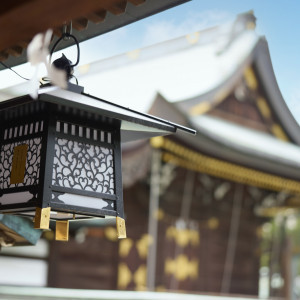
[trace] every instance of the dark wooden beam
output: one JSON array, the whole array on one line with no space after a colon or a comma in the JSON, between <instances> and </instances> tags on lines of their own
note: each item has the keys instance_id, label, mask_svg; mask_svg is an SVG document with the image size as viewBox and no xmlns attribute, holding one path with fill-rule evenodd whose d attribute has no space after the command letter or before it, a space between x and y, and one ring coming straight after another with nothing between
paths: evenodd
<instances>
[{"instance_id":1,"label":"dark wooden beam","mask_svg":"<svg viewBox=\"0 0 300 300\"><path fill-rule=\"evenodd\" d=\"M128 0L128 2L130 2L132 4L138 6L136 5L140 5L144 3L145 3L146 0Z\"/></svg>"},{"instance_id":2,"label":"dark wooden beam","mask_svg":"<svg viewBox=\"0 0 300 300\"><path fill-rule=\"evenodd\" d=\"M1 16L0 21L0 33L1 37L0 42L0 51L13 46L24 40L32 39L34 35L40 32L43 32L50 28L55 28L60 26L66 22L84 17L93 12L107 10L115 14L120 14L124 12L126 7L127 1L123 0L90 0L86 1L78 0L63 0L59 1L47 0L40 0L22 1L20 0L10 5L6 5L0 12Z\"/></svg>"},{"instance_id":3,"label":"dark wooden beam","mask_svg":"<svg viewBox=\"0 0 300 300\"><path fill-rule=\"evenodd\" d=\"M107 11L105 10L99 10L101 11L94 12L88 15L87 16L88 19L92 22L96 24L98 24L104 22L104 21L106 17Z\"/></svg>"},{"instance_id":4,"label":"dark wooden beam","mask_svg":"<svg viewBox=\"0 0 300 300\"><path fill-rule=\"evenodd\" d=\"M127 0L120 0L113 4L110 4L107 6L104 7L110 12L115 15L120 15L124 13L125 13L127 4Z\"/></svg>"},{"instance_id":5,"label":"dark wooden beam","mask_svg":"<svg viewBox=\"0 0 300 300\"><path fill-rule=\"evenodd\" d=\"M72 23L73 28L74 28L79 31L86 29L88 25L88 19L84 18L78 18L80 19L73 20Z\"/></svg>"}]
</instances>

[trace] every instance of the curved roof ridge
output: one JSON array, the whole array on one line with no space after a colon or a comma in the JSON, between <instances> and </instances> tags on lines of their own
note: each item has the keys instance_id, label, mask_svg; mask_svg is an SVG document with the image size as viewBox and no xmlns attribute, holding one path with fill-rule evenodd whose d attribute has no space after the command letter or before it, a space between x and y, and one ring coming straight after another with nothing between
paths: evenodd
<instances>
[{"instance_id":1,"label":"curved roof ridge","mask_svg":"<svg viewBox=\"0 0 300 300\"><path fill-rule=\"evenodd\" d=\"M267 42L265 38L261 36L258 38L256 43L249 55L242 61L229 77L225 78L219 85L205 93L183 100L175 102L176 105L191 115L203 114L209 111L216 105L223 101L240 79L246 68L252 65L256 69L257 75L262 81L262 87L268 99L268 101L275 116L291 141L299 145L300 145L300 127L288 107L282 95L274 72Z\"/></svg>"},{"instance_id":2,"label":"curved roof ridge","mask_svg":"<svg viewBox=\"0 0 300 300\"><path fill-rule=\"evenodd\" d=\"M185 99L174 102L178 106L185 110L189 110L190 114L201 114L206 112L221 102L225 99L225 95L228 95L240 79L246 67L250 65L253 61L256 47L260 40L264 40L264 37L260 37L255 40L255 44L248 54L237 66L231 73L231 74L222 81L218 85L204 93ZM197 108L198 103L200 106ZM199 113L197 111L199 107Z\"/></svg>"},{"instance_id":3,"label":"curved roof ridge","mask_svg":"<svg viewBox=\"0 0 300 300\"><path fill-rule=\"evenodd\" d=\"M279 120L281 125L284 129L292 141L300 146L300 128L298 123L295 119L288 107L280 91L271 60L268 44L265 38L260 40L254 50L253 57L254 55L254 65L260 77L264 84L263 86L267 95L269 99L272 99L272 107L274 111L276 116Z\"/></svg>"}]
</instances>

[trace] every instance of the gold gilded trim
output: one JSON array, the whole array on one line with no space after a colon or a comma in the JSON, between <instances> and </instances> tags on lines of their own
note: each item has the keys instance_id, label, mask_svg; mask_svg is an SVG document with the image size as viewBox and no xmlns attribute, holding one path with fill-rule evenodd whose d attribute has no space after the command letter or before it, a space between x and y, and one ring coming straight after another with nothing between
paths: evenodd
<instances>
[{"instance_id":1,"label":"gold gilded trim","mask_svg":"<svg viewBox=\"0 0 300 300\"><path fill-rule=\"evenodd\" d=\"M165 274L169 275L173 275L178 281L183 281L189 278L193 280L197 279L198 275L199 262L197 259L193 259L189 260L187 256L182 254L181 254L174 259L168 258L165 260L165 264L164 268Z\"/></svg>"},{"instance_id":2,"label":"gold gilded trim","mask_svg":"<svg viewBox=\"0 0 300 300\"><path fill-rule=\"evenodd\" d=\"M119 239L122 239L127 237L126 234L126 229L125 220L123 218L117 217L116 218L116 223L117 235Z\"/></svg>"},{"instance_id":3,"label":"gold gilded trim","mask_svg":"<svg viewBox=\"0 0 300 300\"><path fill-rule=\"evenodd\" d=\"M139 58L141 51L140 49L136 49L131 51L130 51L126 53L128 58L132 60L135 60Z\"/></svg>"},{"instance_id":4,"label":"gold gilded trim","mask_svg":"<svg viewBox=\"0 0 300 300\"><path fill-rule=\"evenodd\" d=\"M150 142L152 147L155 148L161 148L163 146L164 142L164 138L162 136L159 136L151 138Z\"/></svg>"},{"instance_id":5,"label":"gold gilded trim","mask_svg":"<svg viewBox=\"0 0 300 300\"><path fill-rule=\"evenodd\" d=\"M288 138L283 130L280 125L279 125L275 123L274 123L271 128L272 133L281 140L285 141L289 141L289 138Z\"/></svg>"},{"instance_id":6,"label":"gold gilded trim","mask_svg":"<svg viewBox=\"0 0 300 300\"><path fill-rule=\"evenodd\" d=\"M246 27L248 30L254 30L256 28L256 24L253 22L247 22Z\"/></svg>"},{"instance_id":7,"label":"gold gilded trim","mask_svg":"<svg viewBox=\"0 0 300 300\"><path fill-rule=\"evenodd\" d=\"M230 92L230 90L228 89L223 88L217 92L214 96L214 103L216 104L220 103L225 100L228 96Z\"/></svg>"},{"instance_id":8,"label":"gold gilded trim","mask_svg":"<svg viewBox=\"0 0 300 300\"><path fill-rule=\"evenodd\" d=\"M256 100L257 104L257 106L259 110L263 116L264 118L269 119L271 118L271 112L266 100L262 97L258 97Z\"/></svg>"},{"instance_id":9,"label":"gold gilded trim","mask_svg":"<svg viewBox=\"0 0 300 300\"><path fill-rule=\"evenodd\" d=\"M219 219L215 218L216 217L212 217L208 219L207 223L207 227L212 230L214 230L218 228L219 228L220 223Z\"/></svg>"},{"instance_id":10,"label":"gold gilded trim","mask_svg":"<svg viewBox=\"0 0 300 300\"><path fill-rule=\"evenodd\" d=\"M67 220L63 220L61 221L56 221L55 239L55 240L60 241L68 241L69 239L69 221Z\"/></svg>"},{"instance_id":11,"label":"gold gilded trim","mask_svg":"<svg viewBox=\"0 0 300 300\"><path fill-rule=\"evenodd\" d=\"M36 211L34 219L34 228L37 229L49 229L50 215L51 207L43 208L36 207Z\"/></svg>"},{"instance_id":12,"label":"gold gilded trim","mask_svg":"<svg viewBox=\"0 0 300 300\"><path fill-rule=\"evenodd\" d=\"M129 284L132 280L132 274L130 270L126 264L122 262L121 262L118 267L118 282L117 284L119 289L126 289Z\"/></svg>"},{"instance_id":13,"label":"gold gilded trim","mask_svg":"<svg viewBox=\"0 0 300 300\"><path fill-rule=\"evenodd\" d=\"M133 240L131 239L124 239L120 241L119 246L119 256L124 258L128 256L133 246Z\"/></svg>"},{"instance_id":14,"label":"gold gilded trim","mask_svg":"<svg viewBox=\"0 0 300 300\"><path fill-rule=\"evenodd\" d=\"M231 90L227 88L223 88L214 94L213 99L211 102L205 101L198 104L190 108L189 112L192 116L201 115L206 113L216 106L220 103L227 99L228 95L229 95Z\"/></svg>"},{"instance_id":15,"label":"gold gilded trim","mask_svg":"<svg viewBox=\"0 0 300 300\"><path fill-rule=\"evenodd\" d=\"M272 115L271 110L265 98L263 97L257 97L256 100L256 104L263 118L269 122L271 121L270 128L270 129L274 136L275 136L279 139L285 141L289 141L289 139L285 132L280 125L274 122L272 118Z\"/></svg>"},{"instance_id":16,"label":"gold gilded trim","mask_svg":"<svg viewBox=\"0 0 300 300\"><path fill-rule=\"evenodd\" d=\"M28 149L28 145L26 144L20 144L22 145L15 146L14 149L12 163L11 173L10 180L10 184L14 184L23 183L24 181L25 172L27 156Z\"/></svg>"},{"instance_id":17,"label":"gold gilded trim","mask_svg":"<svg viewBox=\"0 0 300 300\"><path fill-rule=\"evenodd\" d=\"M148 255L149 246L153 243L153 237L148 234L143 234L140 239L136 242L136 248L140 258L142 259L146 259Z\"/></svg>"},{"instance_id":18,"label":"gold gilded trim","mask_svg":"<svg viewBox=\"0 0 300 300\"><path fill-rule=\"evenodd\" d=\"M137 290L141 291L146 290L147 276L147 269L145 265L143 264L141 264L137 270L135 272L133 276L133 280L136 286L136 290Z\"/></svg>"},{"instance_id":19,"label":"gold gilded trim","mask_svg":"<svg viewBox=\"0 0 300 300\"><path fill-rule=\"evenodd\" d=\"M79 73L82 75L87 74L89 71L91 66L89 65L91 64L84 64L86 65L82 65L78 67Z\"/></svg>"},{"instance_id":20,"label":"gold gilded trim","mask_svg":"<svg viewBox=\"0 0 300 300\"><path fill-rule=\"evenodd\" d=\"M194 116L196 115L200 115L205 113L209 111L212 107L212 104L208 102L203 102L194 106L190 109L190 114Z\"/></svg>"},{"instance_id":21,"label":"gold gilded trim","mask_svg":"<svg viewBox=\"0 0 300 300\"><path fill-rule=\"evenodd\" d=\"M162 144L162 148L173 153L163 153L162 157L165 162L169 162L181 167L204 173L221 178L259 187L276 191L289 191L295 193L300 194L300 183L296 181L253 169L241 166L218 159L213 158L196 152L169 140L164 138L164 142Z\"/></svg>"},{"instance_id":22,"label":"gold gilded trim","mask_svg":"<svg viewBox=\"0 0 300 300\"><path fill-rule=\"evenodd\" d=\"M104 231L105 237L110 241L116 242L118 240L117 231L115 227L113 227L109 226L111 227L106 227Z\"/></svg>"},{"instance_id":23,"label":"gold gilded trim","mask_svg":"<svg viewBox=\"0 0 300 300\"><path fill-rule=\"evenodd\" d=\"M189 229L177 229L177 228L173 226L169 226L166 231L166 238L171 240L174 239L177 245L181 247L185 247L189 245L196 246L200 244L200 236L198 231L197 230Z\"/></svg>"},{"instance_id":24,"label":"gold gilded trim","mask_svg":"<svg viewBox=\"0 0 300 300\"><path fill-rule=\"evenodd\" d=\"M253 70L250 66L244 70L244 76L247 86L252 90L257 90L258 85L256 77L254 72Z\"/></svg>"},{"instance_id":25,"label":"gold gilded trim","mask_svg":"<svg viewBox=\"0 0 300 300\"><path fill-rule=\"evenodd\" d=\"M200 36L200 32L195 32L191 34L187 34L186 37L187 42L192 45L198 43Z\"/></svg>"}]
</instances>

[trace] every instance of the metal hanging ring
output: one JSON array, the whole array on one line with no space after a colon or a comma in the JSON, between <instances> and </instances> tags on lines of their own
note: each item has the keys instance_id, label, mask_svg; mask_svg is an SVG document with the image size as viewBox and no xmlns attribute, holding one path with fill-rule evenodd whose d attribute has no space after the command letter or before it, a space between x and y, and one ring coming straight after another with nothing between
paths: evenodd
<instances>
[{"instance_id":1,"label":"metal hanging ring","mask_svg":"<svg viewBox=\"0 0 300 300\"><path fill-rule=\"evenodd\" d=\"M62 33L64 34L56 41L51 50L50 55L49 61L51 64L51 61L52 55L56 48L59 43L66 38L70 39L71 38L75 41L77 48L77 58L76 63L75 63L70 67L74 67L78 65L80 58L80 52L79 43L75 36L67 32L66 33Z\"/></svg>"}]
</instances>

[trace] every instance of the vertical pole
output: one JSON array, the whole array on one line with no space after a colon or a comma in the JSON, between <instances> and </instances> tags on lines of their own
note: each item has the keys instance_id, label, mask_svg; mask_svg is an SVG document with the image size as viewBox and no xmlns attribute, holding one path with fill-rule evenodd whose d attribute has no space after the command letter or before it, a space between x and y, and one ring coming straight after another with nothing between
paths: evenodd
<instances>
[{"instance_id":1,"label":"vertical pole","mask_svg":"<svg viewBox=\"0 0 300 300\"><path fill-rule=\"evenodd\" d=\"M230 291L232 272L234 261L236 248L236 244L238 236L239 225L240 221L240 215L242 203L243 191L243 187L241 184L237 184L234 194L232 212L230 227L229 236L228 240L227 247L225 262L223 275L221 289L221 293L229 293Z\"/></svg>"},{"instance_id":2,"label":"vertical pole","mask_svg":"<svg viewBox=\"0 0 300 300\"><path fill-rule=\"evenodd\" d=\"M292 263L293 259L292 250L292 243L291 238L285 235L284 242L283 240L284 248L284 253L283 257L284 271L283 275L284 277L284 287L283 285L285 299L296 299L296 295L294 295L293 290L293 280Z\"/></svg>"},{"instance_id":3,"label":"vertical pole","mask_svg":"<svg viewBox=\"0 0 300 300\"><path fill-rule=\"evenodd\" d=\"M187 222L189 218L191 205L193 198L195 174L195 172L191 170L187 170L186 178L184 188L183 197L182 201L181 206L180 218Z\"/></svg>"},{"instance_id":4,"label":"vertical pole","mask_svg":"<svg viewBox=\"0 0 300 300\"><path fill-rule=\"evenodd\" d=\"M157 149L153 149L152 156L151 172L150 191L149 211L148 228L148 233L153 243L150 243L147 261L147 284L148 290L154 290L155 288L156 261L157 243L157 233L158 221L156 217L156 213L159 207L160 182L161 164L161 151Z\"/></svg>"},{"instance_id":5,"label":"vertical pole","mask_svg":"<svg viewBox=\"0 0 300 300\"><path fill-rule=\"evenodd\" d=\"M183 196L181 204L180 219L184 221L185 225L189 218L191 205L193 198L193 192L194 184L195 172L191 170L187 170L185 182L184 187ZM178 281L175 276L172 276L170 284L170 290L177 290L178 288ZM178 244L176 244L174 254L174 259L176 259L179 254L181 254L182 250Z\"/></svg>"},{"instance_id":6,"label":"vertical pole","mask_svg":"<svg viewBox=\"0 0 300 300\"><path fill-rule=\"evenodd\" d=\"M273 225L273 233L271 251L270 261L269 280L269 284L270 290L269 297L274 297L281 296L282 291L282 287L280 288L274 288L272 285L272 279L273 275L277 273L281 275L282 274L281 255L282 249L282 245L284 245L284 243L283 239L285 235L286 218L287 217L282 214L278 213L275 217L274 221L276 225Z\"/></svg>"}]
</instances>

